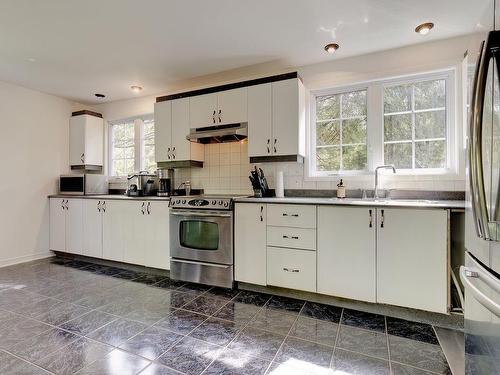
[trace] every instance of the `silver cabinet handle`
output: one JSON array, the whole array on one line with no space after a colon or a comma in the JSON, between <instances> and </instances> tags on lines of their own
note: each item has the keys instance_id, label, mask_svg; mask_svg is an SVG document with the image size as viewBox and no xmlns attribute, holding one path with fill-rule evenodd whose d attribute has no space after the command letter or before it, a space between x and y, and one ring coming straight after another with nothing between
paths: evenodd
<instances>
[{"instance_id":1,"label":"silver cabinet handle","mask_svg":"<svg viewBox=\"0 0 500 375\"><path fill-rule=\"evenodd\" d=\"M214 125L216 121L215 119L216 111L216 110L215 111L214 109L212 118L213 120Z\"/></svg>"},{"instance_id":2,"label":"silver cabinet handle","mask_svg":"<svg viewBox=\"0 0 500 375\"><path fill-rule=\"evenodd\" d=\"M64 200L65 199L61 200L61 208L64 210L65 209L64 204Z\"/></svg>"},{"instance_id":3,"label":"silver cabinet handle","mask_svg":"<svg viewBox=\"0 0 500 375\"><path fill-rule=\"evenodd\" d=\"M101 201L98 201L97 208L99 213L100 211L101 213Z\"/></svg>"},{"instance_id":4,"label":"silver cabinet handle","mask_svg":"<svg viewBox=\"0 0 500 375\"><path fill-rule=\"evenodd\" d=\"M270 139L267 139L267 152L269 155L270 151Z\"/></svg>"},{"instance_id":5,"label":"silver cabinet handle","mask_svg":"<svg viewBox=\"0 0 500 375\"><path fill-rule=\"evenodd\" d=\"M142 214L144 215L145 213L144 209L145 203L146 202L142 202L141 209Z\"/></svg>"},{"instance_id":6,"label":"silver cabinet handle","mask_svg":"<svg viewBox=\"0 0 500 375\"><path fill-rule=\"evenodd\" d=\"M493 289L498 293L500 292L500 286L497 280L489 280L488 276L484 276L481 272L469 269L464 266L460 266L460 278L464 285L466 289L469 289L472 294L477 301L487 309L498 317L500 317L500 304L497 303L484 294L481 290L474 285L471 280L472 279L476 278L482 281Z\"/></svg>"},{"instance_id":7,"label":"silver cabinet handle","mask_svg":"<svg viewBox=\"0 0 500 375\"><path fill-rule=\"evenodd\" d=\"M277 140L275 137L274 141L273 150L274 148L274 153L278 152L277 151L277 146L276 148Z\"/></svg>"},{"instance_id":8,"label":"silver cabinet handle","mask_svg":"<svg viewBox=\"0 0 500 375\"><path fill-rule=\"evenodd\" d=\"M383 228L384 228L384 222L385 218L384 215L384 211L382 208L381 213L381 220L380 227Z\"/></svg>"},{"instance_id":9,"label":"silver cabinet handle","mask_svg":"<svg viewBox=\"0 0 500 375\"><path fill-rule=\"evenodd\" d=\"M102 206L101 208L103 213L107 212L106 211L106 201L103 201L101 205Z\"/></svg>"},{"instance_id":10,"label":"silver cabinet handle","mask_svg":"<svg viewBox=\"0 0 500 375\"><path fill-rule=\"evenodd\" d=\"M261 206L260 209L260 221L263 222L263 208L265 207Z\"/></svg>"},{"instance_id":11,"label":"silver cabinet handle","mask_svg":"<svg viewBox=\"0 0 500 375\"><path fill-rule=\"evenodd\" d=\"M172 159L175 159L176 157L176 148L174 147L172 147Z\"/></svg>"},{"instance_id":12,"label":"silver cabinet handle","mask_svg":"<svg viewBox=\"0 0 500 375\"><path fill-rule=\"evenodd\" d=\"M284 213L281 215L286 217L287 216L295 217L299 217L299 214L293 214Z\"/></svg>"},{"instance_id":13,"label":"silver cabinet handle","mask_svg":"<svg viewBox=\"0 0 500 375\"><path fill-rule=\"evenodd\" d=\"M370 208L369 213L369 227L372 228L373 224L372 210Z\"/></svg>"},{"instance_id":14,"label":"silver cabinet handle","mask_svg":"<svg viewBox=\"0 0 500 375\"><path fill-rule=\"evenodd\" d=\"M81 155L81 162L84 163L84 158L85 154L83 152Z\"/></svg>"},{"instance_id":15,"label":"silver cabinet handle","mask_svg":"<svg viewBox=\"0 0 500 375\"><path fill-rule=\"evenodd\" d=\"M151 202L148 202L147 205L147 214L150 215L151 211Z\"/></svg>"},{"instance_id":16,"label":"silver cabinet handle","mask_svg":"<svg viewBox=\"0 0 500 375\"><path fill-rule=\"evenodd\" d=\"M69 200L66 200L66 210L69 210L69 205L68 207Z\"/></svg>"},{"instance_id":17,"label":"silver cabinet handle","mask_svg":"<svg viewBox=\"0 0 500 375\"><path fill-rule=\"evenodd\" d=\"M482 155L482 129L484 100L486 88L488 68L490 57L489 44L490 42L489 37L485 44L483 40L474 76L473 91L471 99L470 136L468 142L470 180L472 208L477 235L481 238L489 240L490 236L488 224L488 216L484 182Z\"/></svg>"},{"instance_id":18,"label":"silver cabinet handle","mask_svg":"<svg viewBox=\"0 0 500 375\"><path fill-rule=\"evenodd\" d=\"M221 109L219 109L218 115L219 123L221 123Z\"/></svg>"},{"instance_id":19,"label":"silver cabinet handle","mask_svg":"<svg viewBox=\"0 0 500 375\"><path fill-rule=\"evenodd\" d=\"M230 217L231 217L231 214L214 214L197 212L195 213L191 213L173 212L174 211L170 212L170 215L176 216L187 217L213 217L218 218L225 217L223 218Z\"/></svg>"},{"instance_id":20,"label":"silver cabinet handle","mask_svg":"<svg viewBox=\"0 0 500 375\"><path fill-rule=\"evenodd\" d=\"M293 236L283 235L282 237L286 239L294 239L298 240L300 238L297 236Z\"/></svg>"},{"instance_id":21,"label":"silver cabinet handle","mask_svg":"<svg viewBox=\"0 0 500 375\"><path fill-rule=\"evenodd\" d=\"M300 270L298 269L294 269L285 267L284 266L283 271L287 272L296 273L300 272Z\"/></svg>"}]
</instances>

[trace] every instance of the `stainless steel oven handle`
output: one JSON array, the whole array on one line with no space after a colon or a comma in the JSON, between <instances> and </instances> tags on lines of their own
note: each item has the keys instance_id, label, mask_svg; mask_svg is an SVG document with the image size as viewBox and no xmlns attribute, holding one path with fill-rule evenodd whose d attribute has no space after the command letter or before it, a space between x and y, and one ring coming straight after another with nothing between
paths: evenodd
<instances>
[{"instance_id":1,"label":"stainless steel oven handle","mask_svg":"<svg viewBox=\"0 0 500 375\"><path fill-rule=\"evenodd\" d=\"M460 266L460 278L464 285L466 289L469 289L473 296L478 302L495 315L500 318L500 304L499 304L492 300L487 296L472 283L471 279L478 278L489 286L496 291L499 292L499 287L497 281L492 285L490 280L486 277L479 271L469 269L464 266Z\"/></svg>"},{"instance_id":2,"label":"stainless steel oven handle","mask_svg":"<svg viewBox=\"0 0 500 375\"><path fill-rule=\"evenodd\" d=\"M185 213L179 212L175 212L171 211L170 214L175 216L192 217L225 217L229 218L232 216L229 214L219 214L199 213L189 213L183 212Z\"/></svg>"},{"instance_id":3,"label":"stainless steel oven handle","mask_svg":"<svg viewBox=\"0 0 500 375\"><path fill-rule=\"evenodd\" d=\"M194 261L183 260L177 259L173 259L172 257L171 262L184 263L189 264L204 265L213 267L222 268L226 269L232 267L229 265L225 265L210 263Z\"/></svg>"}]
</instances>

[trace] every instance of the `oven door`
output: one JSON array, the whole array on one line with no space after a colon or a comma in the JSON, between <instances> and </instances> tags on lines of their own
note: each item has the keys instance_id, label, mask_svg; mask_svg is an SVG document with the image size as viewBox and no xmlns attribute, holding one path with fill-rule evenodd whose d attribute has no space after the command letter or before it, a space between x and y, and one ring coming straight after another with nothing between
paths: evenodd
<instances>
[{"instance_id":1,"label":"oven door","mask_svg":"<svg viewBox=\"0 0 500 375\"><path fill-rule=\"evenodd\" d=\"M217 211L187 210L178 210L172 209L170 212L170 245L171 257L181 259L223 264L233 264L233 216L232 212Z\"/></svg>"}]
</instances>

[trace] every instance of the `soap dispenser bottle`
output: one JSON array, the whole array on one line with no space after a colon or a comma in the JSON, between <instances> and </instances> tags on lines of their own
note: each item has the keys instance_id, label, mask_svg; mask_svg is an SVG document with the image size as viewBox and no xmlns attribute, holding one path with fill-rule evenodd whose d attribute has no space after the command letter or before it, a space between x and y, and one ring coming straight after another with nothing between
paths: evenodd
<instances>
[{"instance_id":1,"label":"soap dispenser bottle","mask_svg":"<svg viewBox=\"0 0 500 375\"><path fill-rule=\"evenodd\" d=\"M339 183L337 185L337 198L345 198L346 196L346 192L345 187L343 183L343 182L342 178Z\"/></svg>"}]
</instances>

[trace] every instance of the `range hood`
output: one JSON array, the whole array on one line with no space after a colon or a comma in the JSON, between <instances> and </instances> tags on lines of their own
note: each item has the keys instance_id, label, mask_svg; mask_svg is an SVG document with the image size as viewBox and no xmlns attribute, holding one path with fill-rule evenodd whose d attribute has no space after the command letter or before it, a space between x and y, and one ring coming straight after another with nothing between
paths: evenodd
<instances>
[{"instance_id":1,"label":"range hood","mask_svg":"<svg viewBox=\"0 0 500 375\"><path fill-rule=\"evenodd\" d=\"M217 143L236 142L247 138L248 134L248 130L247 123L239 123L235 124L218 125L198 128L192 128L189 135L185 137L190 141L204 144Z\"/></svg>"}]
</instances>

